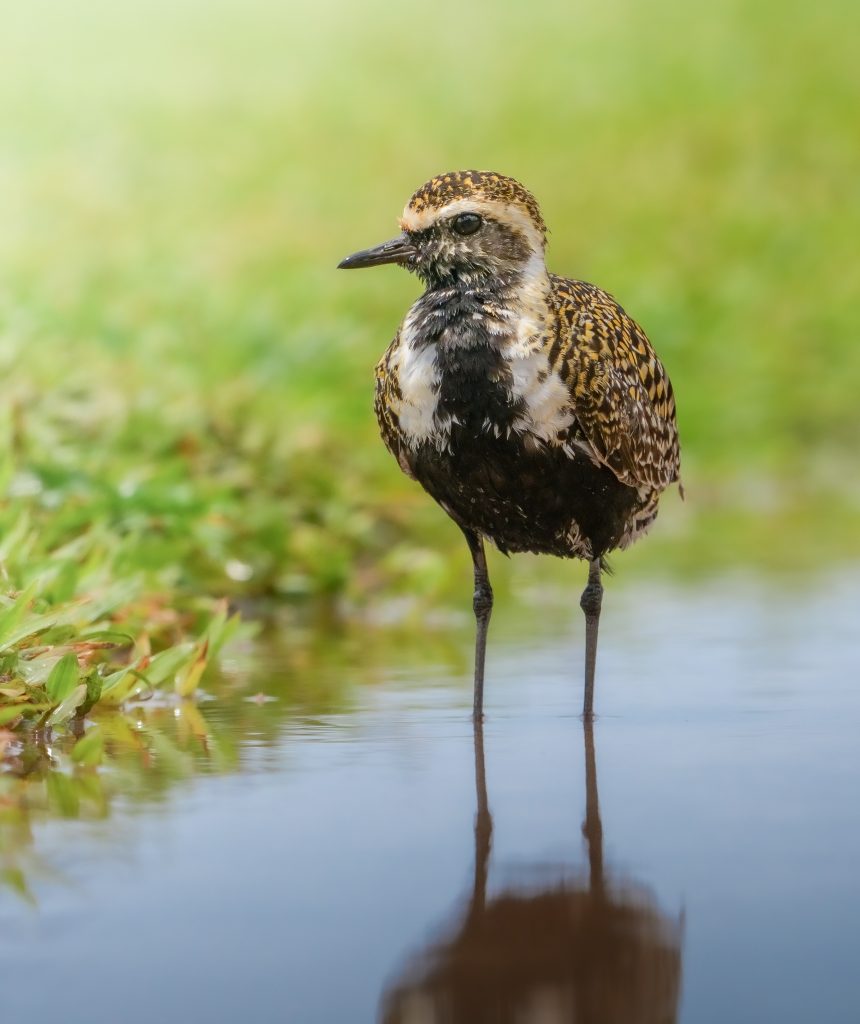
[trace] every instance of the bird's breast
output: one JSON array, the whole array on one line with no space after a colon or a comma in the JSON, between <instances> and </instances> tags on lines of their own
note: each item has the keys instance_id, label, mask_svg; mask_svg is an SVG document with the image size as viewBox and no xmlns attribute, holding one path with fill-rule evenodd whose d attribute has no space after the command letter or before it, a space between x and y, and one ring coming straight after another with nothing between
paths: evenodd
<instances>
[{"instance_id":1,"label":"bird's breast","mask_svg":"<svg viewBox=\"0 0 860 1024\"><path fill-rule=\"evenodd\" d=\"M512 311L495 308L491 317L478 310L460 309L458 317L445 316L442 310L412 312L404 323L399 341L390 359L389 371L396 382L391 403L404 439L411 448L430 443L441 449L487 435L498 437L523 436L539 443L556 443L575 420L569 390L549 364L546 325L512 315Z\"/></svg>"},{"instance_id":2,"label":"bird's breast","mask_svg":"<svg viewBox=\"0 0 860 1024\"><path fill-rule=\"evenodd\" d=\"M416 447L429 443L440 449L449 447L453 428L474 432L504 430L510 426L518 412L518 403L513 391L513 379L499 345L501 321L487 317L476 305L457 296L457 302L440 303L436 295L431 303L427 296L413 307L390 354L387 367L392 383L389 403L397 418L400 433L408 446Z\"/></svg>"},{"instance_id":3,"label":"bird's breast","mask_svg":"<svg viewBox=\"0 0 860 1024\"><path fill-rule=\"evenodd\" d=\"M480 439L484 434L497 437L509 435L526 414L524 398L517 393L510 368L498 350L488 347L447 349L436 346L428 346L417 350L405 351L398 361L398 398L396 411L401 432L412 448L429 443L440 449Z\"/></svg>"}]
</instances>

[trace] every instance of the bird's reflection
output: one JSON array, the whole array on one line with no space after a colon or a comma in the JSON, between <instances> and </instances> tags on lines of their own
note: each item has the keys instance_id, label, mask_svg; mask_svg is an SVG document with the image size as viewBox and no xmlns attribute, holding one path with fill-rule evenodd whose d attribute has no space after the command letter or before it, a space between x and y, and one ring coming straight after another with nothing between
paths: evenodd
<instances>
[{"instance_id":1,"label":"bird's reflection","mask_svg":"<svg viewBox=\"0 0 860 1024\"><path fill-rule=\"evenodd\" d=\"M584 723L586 810L583 831L587 846L588 869L580 878L556 877L541 886L515 887L487 896L493 823L487 798L482 727L475 728L476 799L474 887L454 926L412 960L383 995L380 1019L386 1024L585 1024L668 1024L676 1020L680 988L682 920L662 912L649 890L605 867L593 730L591 723Z\"/></svg>"}]
</instances>

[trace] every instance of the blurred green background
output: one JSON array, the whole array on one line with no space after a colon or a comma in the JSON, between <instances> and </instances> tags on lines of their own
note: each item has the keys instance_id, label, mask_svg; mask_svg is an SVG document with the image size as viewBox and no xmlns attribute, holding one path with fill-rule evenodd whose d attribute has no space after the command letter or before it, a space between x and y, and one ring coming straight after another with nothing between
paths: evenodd
<instances>
[{"instance_id":1,"label":"blurred green background","mask_svg":"<svg viewBox=\"0 0 860 1024\"><path fill-rule=\"evenodd\" d=\"M183 593L290 599L324 595L345 607L366 604L371 594L468 592L467 557L457 533L420 490L403 478L378 441L371 409L373 367L417 290L416 281L394 267L354 276L334 272L341 256L390 236L407 196L433 173L459 167L492 168L521 178L539 199L550 228L550 268L602 284L644 325L673 378L678 397L687 502L668 496L652 538L618 560L619 569L694 573L736 566L803 567L860 555L860 349L857 325L860 219L857 136L859 7L853 0L808 3L740 0L693 6L680 0L504 3L229 0L36 0L4 11L0 91L0 356L4 382L0 532L13 538L0 552L11 589L56 569L58 555L107 579L134 578L170 606ZM93 586L68 569L59 598Z\"/></svg>"}]
</instances>

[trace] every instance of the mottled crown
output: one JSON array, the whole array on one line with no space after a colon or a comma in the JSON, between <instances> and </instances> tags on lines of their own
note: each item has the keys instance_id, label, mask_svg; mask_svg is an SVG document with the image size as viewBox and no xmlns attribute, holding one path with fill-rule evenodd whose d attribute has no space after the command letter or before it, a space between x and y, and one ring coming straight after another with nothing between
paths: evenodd
<instances>
[{"instance_id":1,"label":"mottled crown","mask_svg":"<svg viewBox=\"0 0 860 1024\"><path fill-rule=\"evenodd\" d=\"M430 210L439 209L458 199L473 199L477 201L498 202L519 207L528 215L542 235L546 236L546 228L537 202L533 195L516 179L490 171L463 170L448 172L432 178L415 192L407 205L406 210L417 214Z\"/></svg>"}]
</instances>

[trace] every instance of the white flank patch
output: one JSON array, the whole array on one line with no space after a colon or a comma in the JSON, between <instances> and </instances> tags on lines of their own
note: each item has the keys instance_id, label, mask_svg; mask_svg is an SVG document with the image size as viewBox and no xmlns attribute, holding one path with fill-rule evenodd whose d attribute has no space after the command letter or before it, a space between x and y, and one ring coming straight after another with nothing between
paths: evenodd
<instances>
[{"instance_id":1,"label":"white flank patch","mask_svg":"<svg viewBox=\"0 0 860 1024\"><path fill-rule=\"evenodd\" d=\"M446 444L449 433L449 424L437 424L436 415L440 374L436 360L436 347L430 344L416 349L414 335L414 326L408 316L401 331L401 343L392 359L392 366L397 374L401 397L396 409L401 431L411 440L416 443L435 437L440 446Z\"/></svg>"},{"instance_id":2,"label":"white flank patch","mask_svg":"<svg viewBox=\"0 0 860 1024\"><path fill-rule=\"evenodd\" d=\"M516 354L508 357L512 376L512 396L524 400L526 414L515 421L514 426L519 432L529 432L546 441L554 440L560 431L567 429L574 419L570 404L570 392L556 372L549 373L544 379L540 379L541 372L547 373L547 362L545 352L532 352L521 356Z\"/></svg>"},{"instance_id":3,"label":"white flank patch","mask_svg":"<svg viewBox=\"0 0 860 1024\"><path fill-rule=\"evenodd\" d=\"M548 308L547 297L549 284L543 259L537 252L531 258L525 272L522 286L517 295L521 308L516 336L501 350L512 374L511 390L513 398L523 400L527 412L513 424L518 432L531 433L545 441L555 440L559 432L569 427L574 419L568 387L556 372L550 372L543 336L548 326L543 319Z\"/></svg>"}]
</instances>

